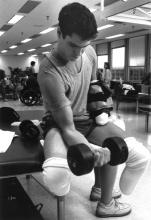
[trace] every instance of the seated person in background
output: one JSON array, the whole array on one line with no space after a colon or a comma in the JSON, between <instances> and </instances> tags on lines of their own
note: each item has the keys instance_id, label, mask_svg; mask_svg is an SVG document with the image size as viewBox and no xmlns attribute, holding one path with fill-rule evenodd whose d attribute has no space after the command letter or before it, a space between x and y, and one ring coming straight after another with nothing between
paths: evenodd
<instances>
[{"instance_id":1,"label":"seated person in background","mask_svg":"<svg viewBox=\"0 0 151 220\"><path fill-rule=\"evenodd\" d=\"M101 81L102 83L103 79L103 69L102 68L98 68L96 74L97 80Z\"/></svg>"},{"instance_id":2,"label":"seated person in background","mask_svg":"<svg viewBox=\"0 0 151 220\"><path fill-rule=\"evenodd\" d=\"M31 75L34 75L35 73L35 66L36 62L35 61L31 61L29 70Z\"/></svg>"},{"instance_id":3,"label":"seated person in background","mask_svg":"<svg viewBox=\"0 0 151 220\"><path fill-rule=\"evenodd\" d=\"M2 97L3 101L7 101L6 96L6 84L7 80L6 79L6 75L4 70L0 69L0 90Z\"/></svg>"},{"instance_id":4,"label":"seated person in background","mask_svg":"<svg viewBox=\"0 0 151 220\"><path fill-rule=\"evenodd\" d=\"M102 148L101 145L105 138L112 136L119 136L125 138L125 133L119 128L112 123L108 123L104 126L98 126L90 116L87 110L87 97L91 80L96 80L96 75L97 57L93 48L89 43L96 37L97 31L97 27L95 18L88 8L79 3L72 3L63 7L59 14L59 23L57 31L58 37L57 43L54 47L41 63L38 76L38 80L42 94L46 113L41 124L44 130L44 148L45 160L43 164L43 176L45 184L50 191L57 195L62 196L66 195L70 189L70 172L67 161L67 150L72 145L84 143L97 152L98 156L98 166L94 167L95 181L91 191L90 200L96 201L99 200L96 210L96 215L100 217L117 217L126 215L131 212L130 204L122 203L115 199L120 196L119 192L115 193L113 189L116 177L117 170L117 166L110 166L108 163L110 159L110 152L106 148ZM143 147L140 153L135 147L136 143L132 146L128 142L129 156L126 167L122 174L120 184L123 193L131 193L145 169L148 163L149 157L148 151Z\"/></svg>"},{"instance_id":5,"label":"seated person in background","mask_svg":"<svg viewBox=\"0 0 151 220\"><path fill-rule=\"evenodd\" d=\"M146 85L150 85L151 87L151 72L149 72L142 80L142 84Z\"/></svg>"}]
</instances>

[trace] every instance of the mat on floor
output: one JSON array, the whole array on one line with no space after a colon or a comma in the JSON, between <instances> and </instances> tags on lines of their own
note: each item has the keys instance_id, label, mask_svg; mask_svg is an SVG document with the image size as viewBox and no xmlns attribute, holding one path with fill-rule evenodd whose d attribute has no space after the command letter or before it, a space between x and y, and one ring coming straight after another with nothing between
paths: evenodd
<instances>
[{"instance_id":1,"label":"mat on floor","mask_svg":"<svg viewBox=\"0 0 151 220\"><path fill-rule=\"evenodd\" d=\"M2 179L0 181L0 220L43 220L43 219L36 207L28 196L23 188L15 176L10 178Z\"/></svg>"}]
</instances>

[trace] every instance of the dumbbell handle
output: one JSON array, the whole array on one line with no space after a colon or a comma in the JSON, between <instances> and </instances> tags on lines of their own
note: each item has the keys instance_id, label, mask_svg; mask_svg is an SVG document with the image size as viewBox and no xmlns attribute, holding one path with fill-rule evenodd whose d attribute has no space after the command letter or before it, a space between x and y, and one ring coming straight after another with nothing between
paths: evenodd
<instances>
[{"instance_id":1,"label":"dumbbell handle","mask_svg":"<svg viewBox=\"0 0 151 220\"><path fill-rule=\"evenodd\" d=\"M107 148L106 147L104 148L101 147L93 144L91 142L89 146L94 155L94 162L95 160L94 165L96 167L102 166L108 163L109 161L110 163L111 157L111 151Z\"/></svg>"}]
</instances>

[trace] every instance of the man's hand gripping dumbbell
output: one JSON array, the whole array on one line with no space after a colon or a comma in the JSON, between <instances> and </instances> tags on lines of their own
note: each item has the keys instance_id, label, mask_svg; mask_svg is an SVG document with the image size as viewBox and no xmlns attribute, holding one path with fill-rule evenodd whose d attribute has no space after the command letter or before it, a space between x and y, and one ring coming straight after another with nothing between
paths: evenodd
<instances>
[{"instance_id":1,"label":"man's hand gripping dumbbell","mask_svg":"<svg viewBox=\"0 0 151 220\"><path fill-rule=\"evenodd\" d=\"M88 147L87 145L82 143L80 144L74 145L69 147L67 154L67 158L69 167L74 174L78 176L86 174L92 171L92 169L96 166L102 166L108 163L113 166L124 163L127 160L128 156L128 150L126 142L122 138L118 137L113 137L105 139L101 147L91 144Z\"/></svg>"}]
</instances>

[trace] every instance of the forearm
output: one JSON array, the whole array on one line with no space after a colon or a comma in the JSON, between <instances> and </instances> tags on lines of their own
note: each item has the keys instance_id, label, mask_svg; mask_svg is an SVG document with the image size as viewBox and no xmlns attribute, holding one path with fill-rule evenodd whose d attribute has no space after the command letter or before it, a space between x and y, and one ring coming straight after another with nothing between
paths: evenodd
<instances>
[{"instance_id":1,"label":"forearm","mask_svg":"<svg viewBox=\"0 0 151 220\"><path fill-rule=\"evenodd\" d=\"M70 129L72 128L68 129L63 129L61 133L62 133L62 136L64 140L68 147L72 145L79 144L79 143L83 143L89 146L89 142L87 140L84 136L84 135L74 128Z\"/></svg>"}]
</instances>

